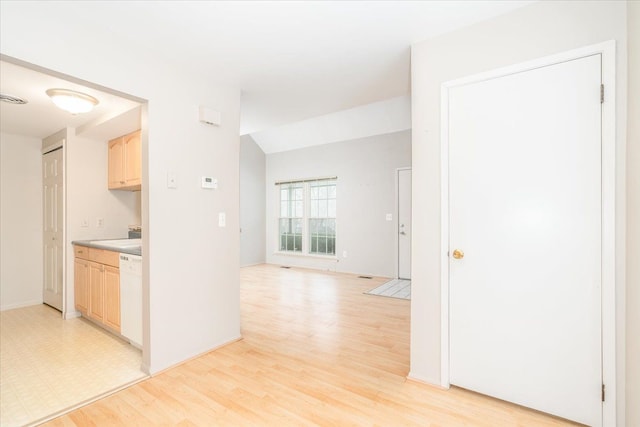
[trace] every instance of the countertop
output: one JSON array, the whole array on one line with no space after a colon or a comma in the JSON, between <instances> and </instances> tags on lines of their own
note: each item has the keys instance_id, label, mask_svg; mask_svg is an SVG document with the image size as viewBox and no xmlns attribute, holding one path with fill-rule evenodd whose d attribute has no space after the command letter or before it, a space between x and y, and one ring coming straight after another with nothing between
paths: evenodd
<instances>
[{"instance_id":1,"label":"countertop","mask_svg":"<svg viewBox=\"0 0 640 427\"><path fill-rule=\"evenodd\" d=\"M141 246L124 248L108 244L101 244L99 240L78 240L70 242L74 245L77 245L87 247L91 247L95 248L108 250L120 253L125 253L127 254L141 256ZM103 239L106 241L116 240L118 239ZM128 239L120 239L124 241Z\"/></svg>"}]
</instances>

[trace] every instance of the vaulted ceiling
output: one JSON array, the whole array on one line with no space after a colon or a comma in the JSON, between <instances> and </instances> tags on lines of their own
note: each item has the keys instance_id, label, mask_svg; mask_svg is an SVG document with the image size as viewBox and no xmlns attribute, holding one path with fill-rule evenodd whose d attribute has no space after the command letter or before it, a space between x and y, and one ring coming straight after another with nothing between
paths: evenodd
<instances>
[{"instance_id":1,"label":"vaulted ceiling","mask_svg":"<svg viewBox=\"0 0 640 427\"><path fill-rule=\"evenodd\" d=\"M258 141L261 132L274 132L277 128L365 105L408 95L410 91L410 47L413 43L508 12L531 1L468 1L208 1L74 2L44 1L25 2L1 1L0 8L3 16L13 13L29 14L38 20L61 21L60 31L67 35L90 36L95 40L96 51L117 47L143 51L165 62L205 74L214 84L231 85L242 89L241 134L255 134ZM3 17L2 26L11 25Z\"/></svg>"}]
</instances>

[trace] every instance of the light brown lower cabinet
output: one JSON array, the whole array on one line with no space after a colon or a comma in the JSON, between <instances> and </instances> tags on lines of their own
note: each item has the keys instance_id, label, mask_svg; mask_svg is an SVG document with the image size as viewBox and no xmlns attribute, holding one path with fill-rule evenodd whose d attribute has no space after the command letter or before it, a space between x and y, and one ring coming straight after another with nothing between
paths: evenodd
<instances>
[{"instance_id":1,"label":"light brown lower cabinet","mask_svg":"<svg viewBox=\"0 0 640 427\"><path fill-rule=\"evenodd\" d=\"M104 270L105 266L94 262L89 262L89 307L88 316L100 322L103 322L104 314L104 281L105 283Z\"/></svg>"},{"instance_id":2,"label":"light brown lower cabinet","mask_svg":"<svg viewBox=\"0 0 640 427\"><path fill-rule=\"evenodd\" d=\"M107 327L120 333L120 278L118 264L118 253L100 249L75 246L75 263L74 274L75 306L82 314Z\"/></svg>"},{"instance_id":3,"label":"light brown lower cabinet","mask_svg":"<svg viewBox=\"0 0 640 427\"><path fill-rule=\"evenodd\" d=\"M82 313L86 314L88 312L89 304L89 260L78 258L76 256L74 264L74 273L75 281L74 286L75 304L75 308Z\"/></svg>"}]
</instances>

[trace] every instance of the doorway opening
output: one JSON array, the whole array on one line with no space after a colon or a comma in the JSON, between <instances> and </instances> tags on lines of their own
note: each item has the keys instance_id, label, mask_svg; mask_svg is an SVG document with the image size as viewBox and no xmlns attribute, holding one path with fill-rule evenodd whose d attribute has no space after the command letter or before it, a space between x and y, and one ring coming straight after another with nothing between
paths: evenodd
<instances>
[{"instance_id":1,"label":"doorway opening","mask_svg":"<svg viewBox=\"0 0 640 427\"><path fill-rule=\"evenodd\" d=\"M147 376L142 368L148 349L133 348L121 335L110 333L81 317L75 302L73 241L112 238L127 238L128 225L144 226L143 208L145 193L141 191L109 191L107 187L107 140L135 129L142 129L142 158L147 159L146 101L3 55L0 59L2 90L23 96L28 102L22 105L2 105L1 125L2 161L2 212L3 246L10 245L15 251L2 251L2 330L0 336L3 361L0 374L3 382L1 425L28 424L42 421L67 410L78 404L108 393ZM56 108L44 92L51 87L63 87L90 94L101 101L93 111L85 114L71 115ZM88 356L94 371L80 371ZM141 314L144 330L148 330L148 318ZM147 169L143 166L143 187L147 182ZM45 372L61 374L53 380ZM103 349L89 357L92 348ZM20 382L20 387L11 387L12 381ZM32 350L47 347L46 353ZM29 358L12 356L29 353ZM20 409L16 413L3 408ZM110 360L119 362L104 366ZM142 240L149 242L146 232ZM35 403L28 408L24 402ZM25 378L35 379L27 384Z\"/></svg>"}]
</instances>

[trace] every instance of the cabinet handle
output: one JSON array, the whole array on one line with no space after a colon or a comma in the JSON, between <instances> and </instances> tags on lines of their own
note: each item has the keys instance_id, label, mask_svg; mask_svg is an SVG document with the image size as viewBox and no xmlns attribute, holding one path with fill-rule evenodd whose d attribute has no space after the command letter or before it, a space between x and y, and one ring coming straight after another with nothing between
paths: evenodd
<instances>
[{"instance_id":1,"label":"cabinet handle","mask_svg":"<svg viewBox=\"0 0 640 427\"><path fill-rule=\"evenodd\" d=\"M127 182L125 181L120 181L121 184L125 184Z\"/></svg>"}]
</instances>

